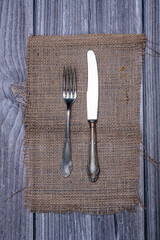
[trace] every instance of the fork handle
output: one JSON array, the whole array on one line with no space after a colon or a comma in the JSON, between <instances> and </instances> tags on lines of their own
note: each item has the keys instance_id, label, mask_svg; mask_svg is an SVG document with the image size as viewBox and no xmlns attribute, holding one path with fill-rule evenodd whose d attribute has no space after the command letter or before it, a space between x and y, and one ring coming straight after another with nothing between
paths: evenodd
<instances>
[{"instance_id":1,"label":"fork handle","mask_svg":"<svg viewBox=\"0 0 160 240\"><path fill-rule=\"evenodd\" d=\"M70 135L70 124L69 126L70 118L70 106L67 106L67 119L66 126L65 139L63 152L63 156L61 164L61 169L64 177L68 177L70 174L73 167L71 156L71 152Z\"/></svg>"},{"instance_id":2,"label":"fork handle","mask_svg":"<svg viewBox=\"0 0 160 240\"><path fill-rule=\"evenodd\" d=\"M96 121L90 121L90 141L89 158L89 162L87 168L88 176L90 181L92 182L96 182L98 178L100 170L98 162L97 154L97 150L96 135Z\"/></svg>"},{"instance_id":3,"label":"fork handle","mask_svg":"<svg viewBox=\"0 0 160 240\"><path fill-rule=\"evenodd\" d=\"M64 147L63 152L63 157L61 167L64 177L68 177L70 175L72 168L71 154L71 150L70 141L69 139L65 139Z\"/></svg>"}]
</instances>

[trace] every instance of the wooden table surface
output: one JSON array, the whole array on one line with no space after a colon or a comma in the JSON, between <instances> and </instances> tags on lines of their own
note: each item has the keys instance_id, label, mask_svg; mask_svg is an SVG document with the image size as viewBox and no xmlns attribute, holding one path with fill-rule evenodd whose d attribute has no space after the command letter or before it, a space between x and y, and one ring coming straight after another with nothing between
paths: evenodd
<instances>
[{"instance_id":1,"label":"wooden table surface","mask_svg":"<svg viewBox=\"0 0 160 240\"><path fill-rule=\"evenodd\" d=\"M5 201L11 194L22 189L25 185L25 171L23 151L24 130L23 121L24 109L17 103L16 96L11 92L12 85L24 83L27 77L26 66L26 54L27 40L30 35L46 35L50 34L63 35L97 33L140 33L145 32L148 40L147 43L143 75L141 110L141 120L143 135L143 142L147 148L151 157L160 161L160 139L157 134L160 134L160 85L159 58L160 46L149 41L160 43L160 0L32 0L0 0L0 113L0 120L1 128L0 139L1 139L0 156L0 240L30 240L35 239L40 240L44 239L67 240L146 240L160 240L160 173L152 164L141 157L141 175L139 185L139 194L147 210L144 211L141 206L137 206L137 213L133 213L125 212L120 214L99 216L86 215L78 213L64 214L34 214L29 212L24 206L24 191L19 192L11 198Z\"/></svg>"}]
</instances>

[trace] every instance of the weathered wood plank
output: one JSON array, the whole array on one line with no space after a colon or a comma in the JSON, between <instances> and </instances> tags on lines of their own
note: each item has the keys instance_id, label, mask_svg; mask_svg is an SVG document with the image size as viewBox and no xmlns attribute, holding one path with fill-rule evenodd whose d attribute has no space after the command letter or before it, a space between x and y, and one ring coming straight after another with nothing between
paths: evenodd
<instances>
[{"instance_id":1,"label":"weathered wood plank","mask_svg":"<svg viewBox=\"0 0 160 240\"><path fill-rule=\"evenodd\" d=\"M0 239L14 239L18 240L25 239L32 239L33 231L32 214L24 208L24 192L20 192L12 198L5 202L8 197L15 192L21 189L25 186L25 171L23 157L23 141L24 137L23 116L23 112L17 103L11 91L11 85L17 83L24 82L26 79L26 47L28 35L32 33L32 5L31 1L10 1L1 1L0 6L0 27L0 36L1 40L0 51L0 86L1 90L0 95L0 109L1 141L0 180Z\"/></svg>"},{"instance_id":2,"label":"weathered wood plank","mask_svg":"<svg viewBox=\"0 0 160 240\"><path fill-rule=\"evenodd\" d=\"M36 21L35 32L37 34L58 34L62 35L90 33L142 33L142 1L125 1L111 0L113 1L98 0L86 1L82 0L78 1L65 0L55 1L47 1L37 0L36 3L37 8L35 10ZM137 213L130 213L126 212L122 214L99 216L84 215L79 213L75 213L62 215L58 214L45 214L46 218L44 218L44 214L40 214L36 215L36 219L38 227L36 239L47 239L42 237L44 230L49 224L48 233L47 232L48 239L60 239L93 239L91 240L98 239L144 239L144 231L143 210L139 205L137 208ZM143 200L143 162L141 165L140 194Z\"/></svg>"},{"instance_id":3,"label":"weathered wood plank","mask_svg":"<svg viewBox=\"0 0 160 240\"><path fill-rule=\"evenodd\" d=\"M88 1L80 0L82 1L73 1L69 0L65 1L62 0L58 1L45 1L37 0L36 3L37 8L35 10L36 21L35 32L38 35L50 34L65 35L73 34L88 33ZM50 214L36 214L37 229L36 230L36 239L47 239L47 238L42 238L43 229L47 226L47 222L49 227L48 230L48 239L53 239L59 240L64 239L71 239L75 240L84 239L91 239L91 215L82 215L78 213L69 214L65 214L65 215L49 213ZM49 17L45 17L44 13L49 11ZM42 223L42 219L44 219L44 215L47 216L44 221ZM50 9L46 8L50 7Z\"/></svg>"},{"instance_id":4,"label":"weathered wood plank","mask_svg":"<svg viewBox=\"0 0 160 240\"><path fill-rule=\"evenodd\" d=\"M91 4L92 21L91 26L90 33L95 29L97 33L107 32L108 33L142 33L142 1L117 1L119 0L111 1L97 1L95 0L95 4ZM108 239L144 239L144 233L143 210L139 205L137 208L137 213L130 213L126 212L109 216L92 216L92 222L93 230L92 228L93 239L104 239L110 236ZM141 175L139 187L139 194L143 200L143 159L141 159ZM104 225L104 221L106 221L106 225Z\"/></svg>"},{"instance_id":5,"label":"weathered wood plank","mask_svg":"<svg viewBox=\"0 0 160 240\"><path fill-rule=\"evenodd\" d=\"M160 64L160 57L153 57L146 54L145 58L144 81L144 139L144 143L148 150L152 158L153 158L160 162L160 124L160 74L159 70ZM145 233L146 239L156 240L160 239L160 183L160 172L151 164L145 161L145 206L147 207L147 211L145 211ZM148 39L154 42L160 43L160 0L155 0L151 1L147 0L148 1L144 1L144 30ZM152 44L151 42L147 42L147 46L151 47L160 53L160 45ZM146 52L152 55L158 55L147 47L146 48Z\"/></svg>"}]
</instances>

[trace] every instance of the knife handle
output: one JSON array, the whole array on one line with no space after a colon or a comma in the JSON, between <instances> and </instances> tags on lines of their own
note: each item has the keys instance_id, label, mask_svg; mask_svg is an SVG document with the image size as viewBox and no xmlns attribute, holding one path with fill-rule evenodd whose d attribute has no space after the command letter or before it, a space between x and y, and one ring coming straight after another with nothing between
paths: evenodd
<instances>
[{"instance_id":1,"label":"knife handle","mask_svg":"<svg viewBox=\"0 0 160 240\"><path fill-rule=\"evenodd\" d=\"M98 178L100 170L98 162L97 154L97 150L96 135L96 121L90 121L90 141L89 158L89 162L87 167L87 171L89 179L92 182L96 182Z\"/></svg>"}]
</instances>

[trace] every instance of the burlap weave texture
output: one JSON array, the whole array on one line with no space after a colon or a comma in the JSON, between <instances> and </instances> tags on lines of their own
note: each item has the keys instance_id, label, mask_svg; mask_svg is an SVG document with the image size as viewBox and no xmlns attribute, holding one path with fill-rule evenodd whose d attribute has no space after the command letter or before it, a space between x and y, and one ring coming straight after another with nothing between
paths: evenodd
<instances>
[{"instance_id":1,"label":"burlap weave texture","mask_svg":"<svg viewBox=\"0 0 160 240\"><path fill-rule=\"evenodd\" d=\"M110 214L120 212L124 210L133 210L138 202L138 194L140 146L141 139L140 124L140 90L142 75L142 62L145 44L145 35L128 34L124 35L114 34L88 34L90 35L66 36L34 36L29 38L28 44L27 63L28 77L26 85L27 99L25 114L25 141L24 145L25 161L27 171L26 179L25 204L31 211L40 212L59 212L63 213L72 211L96 214ZM87 84L87 50L92 50L95 52L98 66L99 84L99 109L97 125L97 146L100 169L99 180L95 183L91 183L88 179L86 168L89 156L89 141L90 133L89 124L87 120L86 98ZM61 172L60 167L62 157L65 133L66 119L66 105L62 97L62 88L63 84L62 79L64 66L71 66L76 68L77 84L77 98L72 107L71 114L71 141L73 165L73 169L70 177L64 178Z\"/></svg>"}]
</instances>

